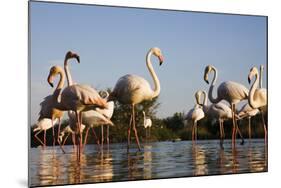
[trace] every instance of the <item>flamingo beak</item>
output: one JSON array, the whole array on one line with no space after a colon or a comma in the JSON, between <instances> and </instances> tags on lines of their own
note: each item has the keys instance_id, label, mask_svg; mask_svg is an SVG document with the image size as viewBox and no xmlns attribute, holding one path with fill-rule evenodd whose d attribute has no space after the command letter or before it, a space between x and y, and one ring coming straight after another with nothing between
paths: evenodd
<instances>
[{"instance_id":1,"label":"flamingo beak","mask_svg":"<svg viewBox=\"0 0 281 188\"><path fill-rule=\"evenodd\" d=\"M208 77L206 74L204 77L204 81L208 84L209 84Z\"/></svg>"},{"instance_id":2,"label":"flamingo beak","mask_svg":"<svg viewBox=\"0 0 281 188\"><path fill-rule=\"evenodd\" d=\"M248 80L249 85L251 83L251 79L249 75Z\"/></svg>"},{"instance_id":3,"label":"flamingo beak","mask_svg":"<svg viewBox=\"0 0 281 188\"><path fill-rule=\"evenodd\" d=\"M77 55L75 58L77 59L78 63L80 63L80 56Z\"/></svg>"},{"instance_id":4,"label":"flamingo beak","mask_svg":"<svg viewBox=\"0 0 281 188\"><path fill-rule=\"evenodd\" d=\"M49 75L47 80L50 86L53 87L54 87L53 83L52 82L52 77L53 76Z\"/></svg>"},{"instance_id":5,"label":"flamingo beak","mask_svg":"<svg viewBox=\"0 0 281 188\"><path fill-rule=\"evenodd\" d=\"M163 56L161 55L157 58L159 58L159 65L161 66L164 60Z\"/></svg>"}]
</instances>

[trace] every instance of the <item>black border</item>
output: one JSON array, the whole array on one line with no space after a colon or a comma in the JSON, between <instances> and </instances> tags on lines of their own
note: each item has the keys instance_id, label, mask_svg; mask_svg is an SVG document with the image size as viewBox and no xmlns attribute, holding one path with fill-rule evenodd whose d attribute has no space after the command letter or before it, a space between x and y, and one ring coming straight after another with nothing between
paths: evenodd
<instances>
[{"instance_id":1,"label":"black border","mask_svg":"<svg viewBox=\"0 0 281 188\"><path fill-rule=\"evenodd\" d=\"M31 47L31 24L30 3L34 3L59 4L79 5L86 6L106 7L117 8L129 8L133 9L154 10L178 12L200 13L232 15L241 16L262 17L266 17L266 62L267 74L266 79L267 87L267 91L269 87L268 75L269 71L268 60L268 15L242 14L235 13L215 12L202 11L182 10L166 9L160 8L156 8L136 7L132 6L110 5L93 4L83 3L61 2L52 1L30 0L28 2L28 130L28 170L28 187L48 187L59 186L76 185L95 184L108 183L121 182L142 181L146 181L166 179L183 178L191 177L198 178L196 177L218 176L234 175L245 174L251 174L268 173L268 153L269 149L268 144L268 125L267 128L267 162L267 171L255 172L245 172L237 173L217 174L201 175L193 176L182 176L162 178L144 179L127 180L123 180L103 182L90 182L71 184L44 185L31 186L30 177L30 135L31 113L31 104L30 106L31 98L31 62ZM267 126L268 124L268 105L267 107ZM267 105L268 103L268 96L267 97ZM268 91L267 94L268 95Z\"/></svg>"}]
</instances>

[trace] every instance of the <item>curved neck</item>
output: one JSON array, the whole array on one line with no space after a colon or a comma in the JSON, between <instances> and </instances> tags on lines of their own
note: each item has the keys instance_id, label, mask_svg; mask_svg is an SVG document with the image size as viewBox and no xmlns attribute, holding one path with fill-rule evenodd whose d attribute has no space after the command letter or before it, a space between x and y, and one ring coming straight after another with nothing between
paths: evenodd
<instances>
[{"instance_id":1,"label":"curved neck","mask_svg":"<svg viewBox=\"0 0 281 188\"><path fill-rule=\"evenodd\" d=\"M67 82L68 86L73 85L73 82L70 72L68 65L68 58L65 58L64 63L64 68L67 80Z\"/></svg>"},{"instance_id":2,"label":"curved neck","mask_svg":"<svg viewBox=\"0 0 281 188\"><path fill-rule=\"evenodd\" d=\"M56 88L53 94L54 98L57 100L62 91L63 85L64 87L65 76L63 72L64 71L61 71L58 73L60 77L60 79Z\"/></svg>"},{"instance_id":3,"label":"curved neck","mask_svg":"<svg viewBox=\"0 0 281 188\"><path fill-rule=\"evenodd\" d=\"M259 76L257 72L255 75L255 80L250 89L249 94L248 101L249 105L253 108L258 108L258 105L254 99L254 95L257 88L258 88L259 82Z\"/></svg>"},{"instance_id":4,"label":"curved neck","mask_svg":"<svg viewBox=\"0 0 281 188\"><path fill-rule=\"evenodd\" d=\"M208 104L207 99L207 95L205 91L203 91L204 98L203 99L203 103L205 107L208 105L207 102Z\"/></svg>"},{"instance_id":5,"label":"curved neck","mask_svg":"<svg viewBox=\"0 0 281 188\"><path fill-rule=\"evenodd\" d=\"M216 68L213 67L212 69L214 72L214 76L210 87L208 92L208 96L209 100L213 103L218 103L220 100L217 95L217 98L214 98L212 95L214 86L215 86L217 78L217 72Z\"/></svg>"},{"instance_id":6,"label":"curved neck","mask_svg":"<svg viewBox=\"0 0 281 188\"><path fill-rule=\"evenodd\" d=\"M261 65L260 69L260 73L259 82L259 88L262 88L262 83L263 69Z\"/></svg>"},{"instance_id":7,"label":"curved neck","mask_svg":"<svg viewBox=\"0 0 281 188\"><path fill-rule=\"evenodd\" d=\"M152 98L153 98L159 95L160 93L160 83L158 78L155 72L151 63L151 59L152 51L149 51L146 57L146 64L149 71L153 79L154 83L154 89L152 94Z\"/></svg>"}]
</instances>

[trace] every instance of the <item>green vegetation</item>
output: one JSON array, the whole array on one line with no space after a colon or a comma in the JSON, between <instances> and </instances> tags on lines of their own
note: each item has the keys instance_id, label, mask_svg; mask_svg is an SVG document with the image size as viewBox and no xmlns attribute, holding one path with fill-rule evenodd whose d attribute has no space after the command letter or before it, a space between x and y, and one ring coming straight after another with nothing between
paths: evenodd
<instances>
[{"instance_id":1,"label":"green vegetation","mask_svg":"<svg viewBox=\"0 0 281 188\"><path fill-rule=\"evenodd\" d=\"M151 118L153 123L150 133L151 132L149 140L152 141L169 141L177 139L186 140L191 140L191 122L186 123L186 127L184 124L184 114L181 112L176 112L170 117L165 118L161 119L156 117L156 112L160 105L157 97L155 99L138 104L135 109L136 117L136 125L138 130L138 134L141 142L145 142L145 130L143 126L143 116L142 111L144 110L147 116ZM114 127L110 127L110 141L115 143L120 142L127 142L127 131L130 118L130 114L131 110L129 105L121 105L116 101L114 112L112 119L115 125ZM219 139L219 128L218 123L211 120L207 118L205 118L198 122L198 139ZM252 138L263 138L264 135L262 123L260 114L252 118ZM245 119L238 122L243 135L246 139L248 136L248 119ZM232 120L228 121L225 121L224 126L226 138L231 138L232 124ZM46 133L46 139L47 145L52 145L52 129L48 129ZM31 146L35 147L39 145L39 142L35 140L33 131L32 133L33 125L30 130L31 132ZM90 144L96 143L90 131L89 133L88 142ZM61 131L68 123L66 120L62 122ZM132 144L134 141L134 134L131 130L131 134ZM65 144L72 144L70 136ZM100 135L100 128L96 128L95 130L98 135ZM43 131L39 134L39 138L43 139ZM57 133L58 125L55 128L55 133ZM265 120L267 123L267 112L266 114Z\"/></svg>"}]
</instances>

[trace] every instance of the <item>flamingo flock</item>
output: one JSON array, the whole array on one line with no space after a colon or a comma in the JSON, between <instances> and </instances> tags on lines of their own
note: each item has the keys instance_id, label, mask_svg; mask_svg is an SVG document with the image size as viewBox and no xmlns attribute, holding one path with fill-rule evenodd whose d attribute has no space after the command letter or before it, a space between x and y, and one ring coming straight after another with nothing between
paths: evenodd
<instances>
[{"instance_id":1,"label":"flamingo flock","mask_svg":"<svg viewBox=\"0 0 281 188\"><path fill-rule=\"evenodd\" d=\"M72 78L68 63L69 59L76 59L76 62L80 64L80 58L78 54L70 51L66 53L64 61L63 68L59 65L51 66L47 80L50 86L54 87L53 80L59 76L59 81L53 93L45 97L41 104L38 121L33 131L36 132L35 137L43 146L46 146L46 130L52 128L53 138L53 146L56 140L64 153L63 146L71 133L73 145L77 151L77 159L80 160L81 153L87 141L89 130L91 129L98 145L99 141L95 132L94 128L100 126L102 138L101 140L102 146L104 141L104 135L103 127L106 126L107 130L106 141L109 145L109 127L115 125L111 120L114 110L114 101L118 101L121 105L130 105L131 109L127 132L127 150L129 151L131 139L131 129L133 130L137 146L139 151L141 150L136 123L136 117L135 108L140 102L151 100L160 95L160 81L153 67L152 56L158 58L160 67L164 61L163 54L159 48L153 47L147 52L146 59L146 66L153 80L153 88L147 80L140 76L129 74L123 76L118 79L112 92L99 92L94 88L88 85L75 83ZM195 106L186 114L185 119L192 122L192 142L197 141L197 130L198 122L206 117L209 117L219 122L220 136L220 144L223 148L223 141L225 136L223 124L225 120L232 119L232 146L235 147L237 131L240 135L243 143L243 137L239 129L237 121L246 117L249 119L249 136L251 139L251 131L250 118L260 113L264 127L265 141L267 137L267 130L264 119L264 111L267 106L267 90L262 87L262 78L263 65L260 69L260 74L255 66L249 70L248 81L252 84L249 91L243 84L232 81L226 81L221 83L216 90L217 98L213 98L214 89L218 75L217 69L211 65L207 65L204 71L204 81L210 85L208 92L208 97L205 91L199 90L195 93ZM143 115L144 119L143 124L145 129L150 129L152 125L152 120L146 116L143 110ZM67 112L69 123L61 132L61 120L65 112ZM237 105L244 100L248 102L237 112ZM55 138L54 127L58 122L58 136L57 140ZM37 135L44 130L44 141L40 140ZM209 82L209 75L213 72L213 77L211 82ZM85 129L86 131L84 142L82 136ZM203 102L200 101L203 94ZM212 103L208 106L208 100ZM67 85L64 84L66 78ZM227 104L221 101L227 102Z\"/></svg>"},{"instance_id":2,"label":"flamingo flock","mask_svg":"<svg viewBox=\"0 0 281 188\"><path fill-rule=\"evenodd\" d=\"M195 107L190 110L186 115L185 120L193 120L192 129L192 140L196 140L197 136L197 122L202 119L206 116L219 122L220 132L220 144L223 149L223 140L225 136L223 122L228 119L232 119L232 147L235 147L236 141L236 137L237 131L242 139L241 145L244 143L244 139L240 130L239 129L237 121L246 117L248 118L249 124L249 138L251 138L251 129L250 118L256 115L260 112L264 129L264 138L266 144L267 136L267 130L264 118L264 112L267 107L267 90L264 88L262 88L262 81L261 77L264 68L262 64L260 67L260 75L256 67L251 68L248 77L249 85L253 77L255 77L255 80L251 86L250 91L243 85L239 83L231 81L227 81L223 82L218 86L217 92L217 96L215 99L212 94L216 83L218 72L216 68L212 65L208 65L205 69L204 74L204 81L209 84L208 76L213 70L214 74L208 93L208 98L212 104L208 106L207 103L207 96L206 92L200 90L195 93L196 102ZM248 101L237 113L236 105L242 101ZM204 96L204 102L200 104L200 100L202 93ZM229 103L230 107L226 104L222 102L223 100ZM258 85L260 86L258 89Z\"/></svg>"}]
</instances>

